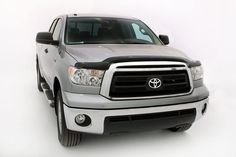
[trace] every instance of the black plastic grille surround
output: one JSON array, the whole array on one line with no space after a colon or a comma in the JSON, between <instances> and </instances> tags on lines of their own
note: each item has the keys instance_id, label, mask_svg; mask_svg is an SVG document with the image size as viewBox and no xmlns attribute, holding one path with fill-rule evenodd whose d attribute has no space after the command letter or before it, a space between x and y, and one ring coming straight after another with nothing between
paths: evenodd
<instances>
[{"instance_id":1,"label":"black plastic grille surround","mask_svg":"<svg viewBox=\"0 0 236 157\"><path fill-rule=\"evenodd\" d=\"M134 115L126 115L114 116L106 117L105 119L105 123L104 134L122 133L125 132L141 131L157 129L164 129L173 127L178 125L185 124L189 124L193 123L196 117L196 109L194 108L190 108L192 109L188 109L180 110L163 112L155 113L140 114Z\"/></svg>"},{"instance_id":2,"label":"black plastic grille surround","mask_svg":"<svg viewBox=\"0 0 236 157\"><path fill-rule=\"evenodd\" d=\"M191 116L195 117L196 113L196 109L192 109L192 108L190 109L180 110L164 112L154 113L143 114L135 115L127 115L117 116L105 117L109 120L108 121L112 123L117 122L131 121L146 120L155 119L164 118L168 118L173 117L177 118L181 116L187 116L191 115Z\"/></svg>"},{"instance_id":3,"label":"black plastic grille surround","mask_svg":"<svg viewBox=\"0 0 236 157\"><path fill-rule=\"evenodd\" d=\"M190 92L191 88L187 70L167 70L165 71L125 71L119 71L115 72L112 79L112 83L111 83L109 96L112 97L117 98L122 97L126 98L127 97L140 97L155 96L172 95L177 94L186 93ZM161 80L161 85L159 88L155 89L151 88L148 83L152 78L157 78Z\"/></svg>"}]
</instances>

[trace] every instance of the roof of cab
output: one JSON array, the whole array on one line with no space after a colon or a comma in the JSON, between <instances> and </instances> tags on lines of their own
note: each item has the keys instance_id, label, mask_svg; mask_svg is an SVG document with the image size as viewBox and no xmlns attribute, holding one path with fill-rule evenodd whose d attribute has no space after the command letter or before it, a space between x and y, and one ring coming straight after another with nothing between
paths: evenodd
<instances>
[{"instance_id":1,"label":"roof of cab","mask_svg":"<svg viewBox=\"0 0 236 157\"><path fill-rule=\"evenodd\" d=\"M114 15L102 14L86 14L77 13L73 14L66 14L61 16L72 17L95 17L100 18L98 17L113 18L119 18L126 19L139 20L139 19L131 17L119 16Z\"/></svg>"}]
</instances>

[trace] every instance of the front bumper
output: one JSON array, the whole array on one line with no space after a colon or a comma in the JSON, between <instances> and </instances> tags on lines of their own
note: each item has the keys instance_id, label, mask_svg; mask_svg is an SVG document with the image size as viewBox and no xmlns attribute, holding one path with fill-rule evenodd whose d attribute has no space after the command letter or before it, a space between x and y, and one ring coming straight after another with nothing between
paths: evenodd
<instances>
[{"instance_id":1,"label":"front bumper","mask_svg":"<svg viewBox=\"0 0 236 157\"><path fill-rule=\"evenodd\" d=\"M189 94L181 96L173 96L161 98L148 98L144 99L124 100L111 100L102 96L98 94L81 94L62 91L63 99L64 103L68 106L72 108L89 109L117 109L132 108L136 108L140 107L142 108L156 106L163 106L167 104L169 105L182 104L183 104L191 102L196 102L204 99L208 97L209 93L205 85L200 87L196 88L195 87L191 94Z\"/></svg>"},{"instance_id":2,"label":"front bumper","mask_svg":"<svg viewBox=\"0 0 236 157\"><path fill-rule=\"evenodd\" d=\"M70 130L82 132L99 134L103 134L105 129L105 119L108 117L118 116L129 115L138 115L142 114L159 113L163 112L176 111L188 109L196 109L196 114L194 120L195 121L199 119L203 114L202 111L204 107L205 104L208 104L208 98L206 98L199 101L192 102L188 103L165 105L161 106L143 107L137 108L117 109L105 109L107 108L100 109L94 109L76 108L70 107L64 104L64 111L67 128ZM88 115L91 119L91 123L89 126L85 127L80 126L75 123L75 117L79 114L84 114Z\"/></svg>"}]
</instances>

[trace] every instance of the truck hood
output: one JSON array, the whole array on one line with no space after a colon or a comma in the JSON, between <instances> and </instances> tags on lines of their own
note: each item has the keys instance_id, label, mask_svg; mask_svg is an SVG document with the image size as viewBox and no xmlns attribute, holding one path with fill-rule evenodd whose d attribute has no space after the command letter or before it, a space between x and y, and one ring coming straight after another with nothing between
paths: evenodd
<instances>
[{"instance_id":1,"label":"truck hood","mask_svg":"<svg viewBox=\"0 0 236 157\"><path fill-rule=\"evenodd\" d=\"M72 55L78 62L100 62L108 58L112 57L116 57L123 56L123 57L128 56L143 56L152 57L150 56L159 57L178 57L182 58L189 59L185 54L180 51L170 47L161 45L155 45L131 44L133 45L127 44L97 44L90 44L92 45L86 44L88 45L67 45L66 47L66 51Z\"/></svg>"}]
</instances>

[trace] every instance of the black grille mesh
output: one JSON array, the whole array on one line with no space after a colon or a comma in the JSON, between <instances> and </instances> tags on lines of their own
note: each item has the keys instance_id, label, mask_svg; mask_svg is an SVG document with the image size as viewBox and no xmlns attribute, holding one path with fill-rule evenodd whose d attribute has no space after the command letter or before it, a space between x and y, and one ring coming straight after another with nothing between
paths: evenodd
<instances>
[{"instance_id":1,"label":"black grille mesh","mask_svg":"<svg viewBox=\"0 0 236 157\"><path fill-rule=\"evenodd\" d=\"M184 93L188 93L191 89L187 71L185 70L175 70L171 71L153 71L123 72L115 72L113 76L111 85L110 90L110 97L136 97L155 96L170 95ZM161 80L162 84L158 89L153 89L149 87L148 83L151 78L157 78Z\"/></svg>"}]
</instances>

